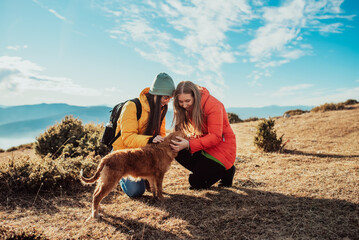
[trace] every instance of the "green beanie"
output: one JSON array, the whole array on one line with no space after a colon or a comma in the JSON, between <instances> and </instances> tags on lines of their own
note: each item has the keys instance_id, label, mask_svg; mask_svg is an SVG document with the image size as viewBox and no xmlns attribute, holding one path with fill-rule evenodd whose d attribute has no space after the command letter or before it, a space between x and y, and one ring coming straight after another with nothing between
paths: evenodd
<instances>
[{"instance_id":1,"label":"green beanie","mask_svg":"<svg viewBox=\"0 0 359 240\"><path fill-rule=\"evenodd\" d=\"M175 89L175 86L173 80L168 74L164 73L159 73L155 78L149 91L149 93L153 95L157 95L172 96Z\"/></svg>"}]
</instances>

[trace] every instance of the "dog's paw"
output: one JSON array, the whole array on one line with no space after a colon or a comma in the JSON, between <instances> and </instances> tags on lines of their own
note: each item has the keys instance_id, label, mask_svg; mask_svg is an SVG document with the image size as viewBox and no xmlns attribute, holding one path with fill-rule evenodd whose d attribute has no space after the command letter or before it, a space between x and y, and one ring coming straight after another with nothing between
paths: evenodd
<instances>
[{"instance_id":1,"label":"dog's paw","mask_svg":"<svg viewBox=\"0 0 359 240\"><path fill-rule=\"evenodd\" d=\"M85 220L85 223L96 222L102 218L98 215L94 217L92 214Z\"/></svg>"},{"instance_id":2,"label":"dog's paw","mask_svg":"<svg viewBox=\"0 0 359 240\"><path fill-rule=\"evenodd\" d=\"M89 216L85 221L85 223L88 223L94 220L95 219L91 216Z\"/></svg>"}]
</instances>

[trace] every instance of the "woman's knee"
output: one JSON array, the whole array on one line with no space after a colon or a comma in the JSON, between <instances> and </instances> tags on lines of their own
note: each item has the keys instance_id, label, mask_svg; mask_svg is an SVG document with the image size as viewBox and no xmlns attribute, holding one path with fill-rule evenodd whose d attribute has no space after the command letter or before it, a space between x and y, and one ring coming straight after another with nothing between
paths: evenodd
<instances>
[{"instance_id":1,"label":"woman's knee","mask_svg":"<svg viewBox=\"0 0 359 240\"><path fill-rule=\"evenodd\" d=\"M121 179L120 181L120 185L125 194L129 196L130 197L137 197L142 196L145 191L146 187L145 186L144 180L141 179L140 181L133 181L129 179Z\"/></svg>"}]
</instances>

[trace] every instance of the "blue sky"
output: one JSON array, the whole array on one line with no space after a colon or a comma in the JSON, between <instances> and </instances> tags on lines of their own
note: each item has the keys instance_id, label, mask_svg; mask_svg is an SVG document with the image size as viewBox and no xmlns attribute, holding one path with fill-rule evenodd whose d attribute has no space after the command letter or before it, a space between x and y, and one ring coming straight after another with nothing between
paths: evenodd
<instances>
[{"instance_id":1,"label":"blue sky","mask_svg":"<svg viewBox=\"0 0 359 240\"><path fill-rule=\"evenodd\" d=\"M146 0L142 1L124 0L0 0L0 105L19 105L45 103L66 103L74 105L113 105L126 99L136 97L143 88L149 86L157 73L166 72L171 75L176 84L183 80L189 80L208 88L212 94L224 103L226 107L258 107L270 105L318 105L328 102L340 102L352 98L359 100L359 0L200 0L186 1L174 0L162 1Z\"/></svg>"}]
</instances>

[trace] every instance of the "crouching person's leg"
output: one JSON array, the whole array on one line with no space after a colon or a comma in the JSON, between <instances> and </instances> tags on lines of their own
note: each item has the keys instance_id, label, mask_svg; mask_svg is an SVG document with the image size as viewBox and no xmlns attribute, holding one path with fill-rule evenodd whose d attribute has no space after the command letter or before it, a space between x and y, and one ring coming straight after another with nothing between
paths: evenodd
<instances>
[{"instance_id":1,"label":"crouching person's leg","mask_svg":"<svg viewBox=\"0 0 359 240\"><path fill-rule=\"evenodd\" d=\"M224 166L217 162L204 156L204 155L200 153L196 153L194 156L196 157L196 163L194 167L192 169L192 173L189 177L190 189L204 189L209 188L214 184L221 179L223 175L226 170Z\"/></svg>"},{"instance_id":2,"label":"crouching person's leg","mask_svg":"<svg viewBox=\"0 0 359 240\"><path fill-rule=\"evenodd\" d=\"M146 188L144 180L142 179L139 181L134 181L127 178L122 178L120 181L120 185L125 194L129 196L130 197L137 197L142 196L145 191Z\"/></svg>"}]
</instances>

